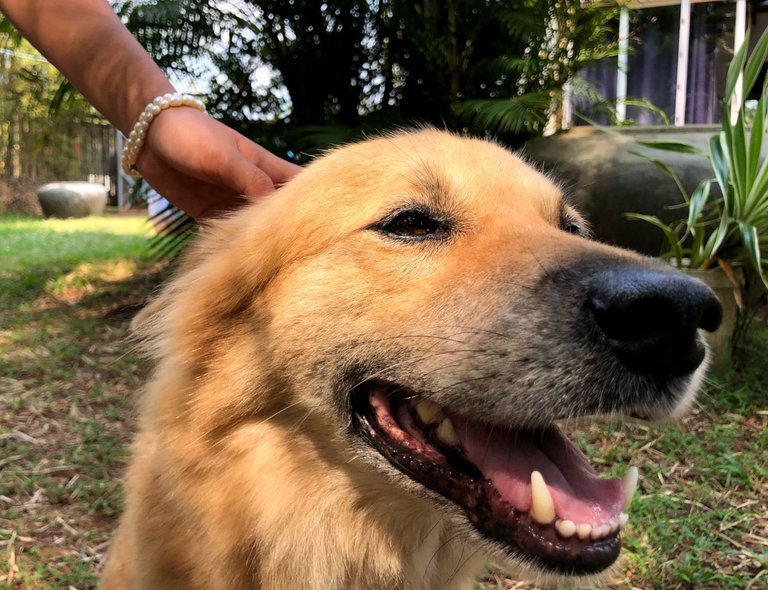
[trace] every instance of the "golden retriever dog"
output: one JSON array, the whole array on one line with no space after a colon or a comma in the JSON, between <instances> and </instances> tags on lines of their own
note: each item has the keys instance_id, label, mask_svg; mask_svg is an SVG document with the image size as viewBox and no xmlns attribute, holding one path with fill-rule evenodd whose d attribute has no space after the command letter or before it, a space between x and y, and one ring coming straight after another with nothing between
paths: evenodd
<instances>
[{"instance_id":1,"label":"golden retriever dog","mask_svg":"<svg viewBox=\"0 0 768 590\"><path fill-rule=\"evenodd\" d=\"M104 589L359 589L370 590L467 588L489 560L516 570L519 576L580 576L605 571L617 559L637 472L629 467L623 479L601 479L556 423L578 417L623 414L652 419L683 412L701 381L707 356L700 332L718 327L720 304L706 286L648 258L589 240L585 224L553 182L496 144L427 129L387 136L338 149L316 160L277 193L206 227L175 278L137 320L137 328L156 364L141 409L141 421L126 481L126 507L101 579Z\"/></svg>"}]
</instances>

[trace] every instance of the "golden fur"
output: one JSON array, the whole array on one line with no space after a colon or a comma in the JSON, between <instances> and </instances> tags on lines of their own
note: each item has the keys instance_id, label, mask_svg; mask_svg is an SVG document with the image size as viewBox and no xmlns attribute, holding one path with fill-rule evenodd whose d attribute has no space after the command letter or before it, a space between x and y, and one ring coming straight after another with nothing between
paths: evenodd
<instances>
[{"instance_id":1,"label":"golden fur","mask_svg":"<svg viewBox=\"0 0 768 590\"><path fill-rule=\"evenodd\" d=\"M468 353L445 342L468 326L492 327L486 319L525 294L542 274L568 257L594 255L637 261L637 256L561 231L563 207L559 188L515 156L494 144L427 130L376 139L336 150L315 162L275 194L205 228L175 278L135 323L156 366L142 403L141 420L126 481L126 507L103 574L103 589L180 589L433 589L466 588L496 550L469 532L460 515L368 459L364 448L351 440L346 402L339 397L339 376L358 362L364 370L366 355L388 361L370 370L384 371L401 359L400 375L416 383L445 367L447 380L461 379ZM460 229L449 244L406 245L385 239L369 228L401 204L422 199L461 214ZM454 360L449 368L434 358L444 353ZM440 340L407 335L441 335Z\"/></svg>"}]
</instances>

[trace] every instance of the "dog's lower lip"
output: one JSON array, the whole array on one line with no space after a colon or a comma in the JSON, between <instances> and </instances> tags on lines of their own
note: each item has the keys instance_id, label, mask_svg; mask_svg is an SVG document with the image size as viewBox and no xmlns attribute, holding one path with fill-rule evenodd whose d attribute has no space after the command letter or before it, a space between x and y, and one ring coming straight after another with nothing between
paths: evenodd
<instances>
[{"instance_id":1,"label":"dog's lower lip","mask_svg":"<svg viewBox=\"0 0 768 590\"><path fill-rule=\"evenodd\" d=\"M457 504L465 510L468 518L482 534L507 547L510 552L559 573L578 575L600 572L614 562L620 550L619 529L626 521L626 515L621 514L622 519L612 519L612 525L589 528L576 534L576 523L558 519L542 520L531 507L521 508L500 493L491 479L486 478L465 456L456 457L451 445L443 442L443 436L434 427L428 440L409 420L419 422L423 427L421 408L408 418L403 395L392 394L393 389L378 386L355 397L355 415L360 434L392 464L413 479ZM390 405L387 399L395 400L386 411L372 406ZM428 419L439 420L440 427L448 420L429 418L428 409L423 411ZM448 441L456 434L447 433Z\"/></svg>"}]
</instances>

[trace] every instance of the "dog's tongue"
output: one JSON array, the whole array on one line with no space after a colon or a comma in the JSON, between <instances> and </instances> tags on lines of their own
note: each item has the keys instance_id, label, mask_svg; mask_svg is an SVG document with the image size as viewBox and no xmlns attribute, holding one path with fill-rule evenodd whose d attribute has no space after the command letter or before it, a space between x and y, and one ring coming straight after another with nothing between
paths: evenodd
<instances>
[{"instance_id":1,"label":"dog's tongue","mask_svg":"<svg viewBox=\"0 0 768 590\"><path fill-rule=\"evenodd\" d=\"M585 456L555 428L534 432L521 430L501 432L477 423L453 417L456 431L468 458L494 486L501 496L518 510L528 512L531 506L531 472L536 471L541 473L552 496L557 517L577 523L598 524L607 522L612 518L618 518L624 506L624 491L621 479L604 480L599 478L588 462Z\"/></svg>"}]
</instances>

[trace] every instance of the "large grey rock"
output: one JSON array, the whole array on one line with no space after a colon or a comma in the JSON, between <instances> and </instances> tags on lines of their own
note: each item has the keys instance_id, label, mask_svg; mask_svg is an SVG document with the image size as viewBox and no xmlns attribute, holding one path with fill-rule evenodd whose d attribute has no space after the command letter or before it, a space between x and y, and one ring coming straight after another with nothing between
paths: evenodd
<instances>
[{"instance_id":1,"label":"large grey rock","mask_svg":"<svg viewBox=\"0 0 768 590\"><path fill-rule=\"evenodd\" d=\"M657 150L643 147L636 141L674 141L688 143L707 151L709 138L719 131L719 126L679 127L612 128L610 133L590 127L578 127L564 133L548 137L538 138L527 143L523 151L529 158L559 179L573 197L576 204L592 224L597 239L613 244L634 249L652 255L659 255L665 243L661 231L645 222L626 220L625 213L630 212L657 215L667 222L685 216L684 210L670 210L669 207L681 203L682 199L672 179L655 165L632 152L648 154L661 161L678 174L690 193L702 179L713 177L709 161L702 157Z\"/></svg>"},{"instance_id":2,"label":"large grey rock","mask_svg":"<svg viewBox=\"0 0 768 590\"><path fill-rule=\"evenodd\" d=\"M99 184L86 182L54 182L39 187L37 191L39 201L45 216L62 218L83 217L90 215L98 215L102 214L107 203L108 196L105 187Z\"/></svg>"}]
</instances>

